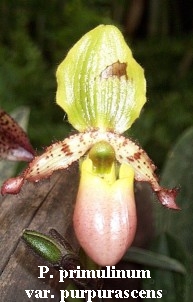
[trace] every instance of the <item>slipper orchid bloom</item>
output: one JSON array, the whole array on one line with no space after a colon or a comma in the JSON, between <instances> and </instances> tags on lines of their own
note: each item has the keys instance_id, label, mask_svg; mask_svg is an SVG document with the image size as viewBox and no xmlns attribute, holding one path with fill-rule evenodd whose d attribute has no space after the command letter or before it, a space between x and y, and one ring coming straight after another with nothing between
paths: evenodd
<instances>
[{"instance_id":1,"label":"slipper orchid bloom","mask_svg":"<svg viewBox=\"0 0 193 302\"><path fill-rule=\"evenodd\" d=\"M111 25L100 25L82 37L69 52L64 60L59 66L56 74L58 85L56 97L56 101L67 113L69 122L79 133L69 137L48 147L42 155L35 157L21 176L7 180L2 187L2 194L8 193L17 194L25 181L37 182L52 175L54 171L67 168L75 161L80 159L80 166L81 178L73 218L75 233L80 244L88 255L99 265L113 265L119 261L133 241L136 228L136 214L133 185L135 181L149 182L162 205L172 209L179 209L174 200L178 191L174 189L169 190L161 187L154 172L155 166L143 149L139 147L136 143L122 135L133 123L138 116L146 100L146 83L143 69L134 59L131 52L119 30Z\"/></svg>"}]
</instances>

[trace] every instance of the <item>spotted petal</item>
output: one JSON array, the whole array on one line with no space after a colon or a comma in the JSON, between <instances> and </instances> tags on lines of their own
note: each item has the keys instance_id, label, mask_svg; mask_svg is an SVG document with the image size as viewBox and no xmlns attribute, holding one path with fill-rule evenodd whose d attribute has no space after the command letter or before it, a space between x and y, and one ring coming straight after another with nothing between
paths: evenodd
<instances>
[{"instance_id":1,"label":"spotted petal","mask_svg":"<svg viewBox=\"0 0 193 302\"><path fill-rule=\"evenodd\" d=\"M14 119L9 116L6 112L1 109L0 110L0 157L3 158L10 160L19 161L28 161L32 160L34 153L34 151L28 139L26 134L23 130L17 123Z\"/></svg>"},{"instance_id":2,"label":"spotted petal","mask_svg":"<svg viewBox=\"0 0 193 302\"><path fill-rule=\"evenodd\" d=\"M55 143L46 149L44 153L40 156L35 157L35 159L30 163L28 167L23 174L23 175L18 177L9 179L3 184L2 189L2 194L10 193L11 194L18 194L25 180L36 182L47 177L51 176L54 171L61 169L65 169L75 161L85 154L85 153L96 140L96 135L89 133L79 133L71 136L62 141Z\"/></svg>"},{"instance_id":3,"label":"spotted petal","mask_svg":"<svg viewBox=\"0 0 193 302\"><path fill-rule=\"evenodd\" d=\"M109 25L100 25L83 36L73 47L69 52L64 60L59 66L56 74L58 84L56 98L56 102L66 111L69 121L77 130L82 132L92 129L99 129L103 131L113 131L118 133L122 133L128 129L139 115L142 107L146 101L146 83L142 67L137 63L133 57L130 49L126 43L121 33L115 26Z\"/></svg>"},{"instance_id":4,"label":"spotted petal","mask_svg":"<svg viewBox=\"0 0 193 302\"><path fill-rule=\"evenodd\" d=\"M135 143L129 139L119 135L111 133L107 133L107 139L114 148L117 160L121 163L128 163L134 168L135 174L135 180L149 182L157 196L161 204L169 208L176 209L180 209L175 202L176 195L178 190L176 189L166 189L161 187L158 182L158 179L154 172L155 170L155 166L150 159L144 150Z\"/></svg>"}]
</instances>

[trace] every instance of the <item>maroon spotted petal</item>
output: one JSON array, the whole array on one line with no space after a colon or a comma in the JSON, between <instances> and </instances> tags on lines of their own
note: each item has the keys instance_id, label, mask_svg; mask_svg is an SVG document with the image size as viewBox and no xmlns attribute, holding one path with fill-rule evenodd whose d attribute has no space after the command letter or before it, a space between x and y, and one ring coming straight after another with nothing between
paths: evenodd
<instances>
[{"instance_id":1,"label":"maroon spotted petal","mask_svg":"<svg viewBox=\"0 0 193 302\"><path fill-rule=\"evenodd\" d=\"M171 209L180 210L176 202L176 198L178 191L176 188L172 189L165 189L159 185L158 178L154 172L155 170L155 166L144 150L135 143L129 139L119 135L111 134L108 137L110 143L114 148L116 154L117 160L121 163L129 163L133 168L135 172L135 181L142 181L149 182L153 190L156 194L161 204L166 207Z\"/></svg>"},{"instance_id":2,"label":"maroon spotted petal","mask_svg":"<svg viewBox=\"0 0 193 302\"><path fill-rule=\"evenodd\" d=\"M31 161L33 158L35 153L32 147L26 134L23 130L13 118L9 116L6 112L1 109L0 110L0 158L2 158L15 161Z\"/></svg>"},{"instance_id":3,"label":"maroon spotted petal","mask_svg":"<svg viewBox=\"0 0 193 302\"><path fill-rule=\"evenodd\" d=\"M85 154L88 149L96 142L98 137L96 133L88 132L86 133L81 133L73 135L63 141L57 142L48 147L42 155L35 157L28 167L21 176L15 178L11 178L4 182L1 189L1 194L18 194L25 180L33 182L37 182L43 179L47 178L51 176L53 172L61 169L65 169Z\"/></svg>"}]
</instances>

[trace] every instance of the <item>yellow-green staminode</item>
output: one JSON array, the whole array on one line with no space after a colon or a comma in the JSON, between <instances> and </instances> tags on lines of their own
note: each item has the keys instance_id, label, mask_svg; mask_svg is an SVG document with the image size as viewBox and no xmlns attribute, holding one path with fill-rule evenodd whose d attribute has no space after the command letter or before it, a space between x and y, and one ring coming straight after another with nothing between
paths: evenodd
<instances>
[{"instance_id":1,"label":"yellow-green staminode","mask_svg":"<svg viewBox=\"0 0 193 302\"><path fill-rule=\"evenodd\" d=\"M56 73L58 86L56 97L56 102L66 111L69 121L75 129L82 132L94 129L98 129L101 131L112 131L118 133L122 133L128 129L139 115L142 107L146 101L146 83L143 69L135 60L130 49L126 43L120 31L114 25L100 25L83 36L71 49L64 60L59 66Z\"/></svg>"}]
</instances>

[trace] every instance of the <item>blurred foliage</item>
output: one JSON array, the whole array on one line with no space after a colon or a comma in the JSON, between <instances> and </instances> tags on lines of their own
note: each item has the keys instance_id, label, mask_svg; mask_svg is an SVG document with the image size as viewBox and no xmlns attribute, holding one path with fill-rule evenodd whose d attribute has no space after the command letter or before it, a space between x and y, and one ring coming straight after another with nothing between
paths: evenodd
<instances>
[{"instance_id":1,"label":"blurred foliage","mask_svg":"<svg viewBox=\"0 0 193 302\"><path fill-rule=\"evenodd\" d=\"M71 46L87 31L101 23L110 22L105 12L101 15L93 9L88 6L85 1L50 1L45 3L44 1L7 1L3 0L0 4L0 100L0 106L8 112L20 105L26 105L31 107L31 113L29 135L34 146L40 147L49 144L52 139L61 139L69 132L70 126L63 123L63 116L66 114L54 104L56 87L55 72L57 65L64 57Z\"/></svg>"},{"instance_id":2,"label":"blurred foliage","mask_svg":"<svg viewBox=\"0 0 193 302\"><path fill-rule=\"evenodd\" d=\"M143 279L143 288L146 290L150 289L150 290L154 289L156 291L162 289L162 293L163 295L161 301L164 302L187 302L191 301L192 293L191 274L191 270L189 258L184 248L179 241L169 234L163 232L154 242L152 247L152 251L156 252L162 255L169 257L171 256L182 263L186 269L186 274L182 274L178 272L172 272L172 270L168 271L163 266L161 269L157 269L149 267L148 268L151 272L151 279ZM152 299L150 300L157 301L157 299Z\"/></svg>"},{"instance_id":3,"label":"blurred foliage","mask_svg":"<svg viewBox=\"0 0 193 302\"><path fill-rule=\"evenodd\" d=\"M158 232L169 231L174 235L180 240L181 240L186 249L192 256L192 262L193 260L193 221L192 217L193 211L193 188L192 184L193 170L193 127L189 128L191 129L186 130L176 143L169 153L166 161L164 167L162 174L162 184L167 187L178 187L179 191L177 199L177 202L181 209L182 210L178 212L172 211L164 211L164 209L160 207L156 208L157 217L156 218L156 228Z\"/></svg>"},{"instance_id":4,"label":"blurred foliage","mask_svg":"<svg viewBox=\"0 0 193 302\"><path fill-rule=\"evenodd\" d=\"M167 153L183 131L193 124L193 90L192 86L193 78L193 54L190 66L186 66L186 62L187 58L190 54L193 44L193 37L176 38L153 39L146 41L135 43L135 55L140 63L145 69L147 84L147 102L140 117L132 127L131 132L140 142L159 168L161 168Z\"/></svg>"},{"instance_id":5,"label":"blurred foliage","mask_svg":"<svg viewBox=\"0 0 193 302\"><path fill-rule=\"evenodd\" d=\"M168 272L161 270L152 270L152 274L157 288L161 288L165 290L164 302L171 301L191 301L193 280L193 222L192 218L193 210L193 188L192 184L193 168L193 127L192 127L185 131L170 151L164 166L161 179L162 183L165 187L178 187L180 188L177 199L177 202L181 209L181 211L175 212L177 211L166 210L156 203L155 206L155 221L158 237L154 242L152 248L153 251L173 258L181 262L186 267L187 273L184 277L178 273ZM153 285L145 281L145 285L148 288Z\"/></svg>"}]
</instances>

